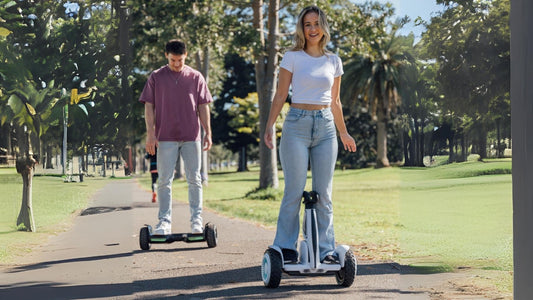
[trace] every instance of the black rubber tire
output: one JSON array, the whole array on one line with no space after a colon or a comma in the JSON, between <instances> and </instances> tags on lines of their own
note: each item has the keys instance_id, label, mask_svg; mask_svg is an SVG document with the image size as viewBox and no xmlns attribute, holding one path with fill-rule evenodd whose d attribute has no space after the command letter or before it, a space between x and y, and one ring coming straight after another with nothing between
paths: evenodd
<instances>
[{"instance_id":1,"label":"black rubber tire","mask_svg":"<svg viewBox=\"0 0 533 300\"><path fill-rule=\"evenodd\" d=\"M277 288L280 283L282 275L282 258L279 252L270 248L265 251L262 262L261 267L261 276L265 286L268 288Z\"/></svg>"},{"instance_id":2,"label":"black rubber tire","mask_svg":"<svg viewBox=\"0 0 533 300\"><path fill-rule=\"evenodd\" d=\"M207 244L209 248L213 248L217 246L217 229L215 225L210 223L207 223L205 227L205 238L207 242Z\"/></svg>"},{"instance_id":3,"label":"black rubber tire","mask_svg":"<svg viewBox=\"0 0 533 300\"><path fill-rule=\"evenodd\" d=\"M346 287L350 287L354 282L357 271L357 264L355 256L350 249L345 255L345 264L343 268L339 271L335 273L336 280L339 285Z\"/></svg>"},{"instance_id":4,"label":"black rubber tire","mask_svg":"<svg viewBox=\"0 0 533 300\"><path fill-rule=\"evenodd\" d=\"M142 250L149 250L150 248L150 236L148 227L142 227L140 231L139 237L139 241L140 247Z\"/></svg>"}]
</instances>

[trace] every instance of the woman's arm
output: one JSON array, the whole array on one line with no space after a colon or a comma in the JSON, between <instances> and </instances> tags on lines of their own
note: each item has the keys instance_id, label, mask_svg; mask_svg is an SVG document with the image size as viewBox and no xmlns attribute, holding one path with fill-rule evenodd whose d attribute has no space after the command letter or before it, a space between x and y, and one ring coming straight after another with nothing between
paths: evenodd
<instances>
[{"instance_id":1,"label":"woman's arm","mask_svg":"<svg viewBox=\"0 0 533 300\"><path fill-rule=\"evenodd\" d=\"M334 117L334 121L338 131L339 131L339 135L344 146L344 149L351 152L355 152L357 148L355 141L349 134L345 125L343 113L342 108L342 104L340 100L340 92L341 76L334 78L334 83L332 89L332 102L331 107L332 113Z\"/></svg>"},{"instance_id":2,"label":"woman's arm","mask_svg":"<svg viewBox=\"0 0 533 300\"><path fill-rule=\"evenodd\" d=\"M283 68L280 68L277 91L275 95L271 106L269 115L264 136L264 142L268 148L273 149L275 140L274 131L274 124L281 111L286 100L288 95L289 88L292 78L292 73L287 70Z\"/></svg>"}]
</instances>

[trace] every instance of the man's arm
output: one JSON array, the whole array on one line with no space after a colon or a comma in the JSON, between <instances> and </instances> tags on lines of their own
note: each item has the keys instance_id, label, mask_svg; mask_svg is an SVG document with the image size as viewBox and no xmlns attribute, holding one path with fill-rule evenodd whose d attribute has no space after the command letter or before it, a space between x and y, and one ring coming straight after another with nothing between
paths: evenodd
<instances>
[{"instance_id":1,"label":"man's arm","mask_svg":"<svg viewBox=\"0 0 533 300\"><path fill-rule=\"evenodd\" d=\"M150 154L155 155L156 151L157 144L157 140L155 134L155 123L154 104L152 103L145 102L145 121L147 133L146 142L146 151Z\"/></svg>"},{"instance_id":2,"label":"man's arm","mask_svg":"<svg viewBox=\"0 0 533 300\"><path fill-rule=\"evenodd\" d=\"M198 109L199 111L199 117L202 127L204 128L205 134L203 142L203 150L206 151L210 149L212 145L212 136L210 122L210 111L209 104L207 103L205 104L201 104Z\"/></svg>"}]
</instances>

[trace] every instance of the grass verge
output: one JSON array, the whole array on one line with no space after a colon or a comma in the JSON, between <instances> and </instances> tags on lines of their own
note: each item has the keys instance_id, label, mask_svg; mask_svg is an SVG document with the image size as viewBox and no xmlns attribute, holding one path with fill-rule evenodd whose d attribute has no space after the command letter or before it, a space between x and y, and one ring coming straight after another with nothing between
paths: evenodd
<instances>
[{"instance_id":1,"label":"grass verge","mask_svg":"<svg viewBox=\"0 0 533 300\"><path fill-rule=\"evenodd\" d=\"M86 177L83 183L65 183L61 177L53 176L34 176L32 183L32 197L34 218L36 227L36 232L17 231L16 223L22 200L22 179L14 168L0 168L0 212L0 264L8 264L30 251L37 245L44 243L49 236L65 230L71 223L74 213L85 207L93 194L107 182L105 178Z\"/></svg>"},{"instance_id":2,"label":"grass verge","mask_svg":"<svg viewBox=\"0 0 533 300\"><path fill-rule=\"evenodd\" d=\"M493 277L480 277L480 281L493 281L500 290L507 293L512 290L512 184L510 159L502 159L449 164L428 168L403 168L340 170L335 172L333 193L334 221L337 242L351 245L360 259L393 260L409 267L413 272L423 274L468 269L491 272ZM204 189L204 205L225 215L249 220L275 229L280 203L275 192L267 191L266 195L257 196L259 172L253 168L251 172L210 174L209 186ZM187 183L176 180L173 190L174 199L187 201ZM149 190L150 180L148 176L141 178L143 186ZM280 189L283 190L283 177L280 171ZM310 189L311 179L306 189Z\"/></svg>"}]
</instances>

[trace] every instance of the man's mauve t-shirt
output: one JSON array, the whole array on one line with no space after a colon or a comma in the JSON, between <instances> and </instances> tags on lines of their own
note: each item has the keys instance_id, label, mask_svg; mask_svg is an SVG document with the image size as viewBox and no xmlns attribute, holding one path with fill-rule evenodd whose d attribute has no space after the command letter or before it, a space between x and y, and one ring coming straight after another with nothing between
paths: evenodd
<instances>
[{"instance_id":1,"label":"man's mauve t-shirt","mask_svg":"<svg viewBox=\"0 0 533 300\"><path fill-rule=\"evenodd\" d=\"M209 103L213 101L204 78L201 73L185 65L181 72L174 72L166 65L152 72L147 82L139 99L140 102L146 102L155 104L156 136L158 141L200 141L200 121L198 115L198 109L199 105Z\"/></svg>"}]
</instances>

